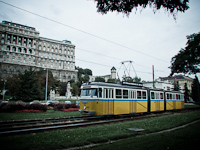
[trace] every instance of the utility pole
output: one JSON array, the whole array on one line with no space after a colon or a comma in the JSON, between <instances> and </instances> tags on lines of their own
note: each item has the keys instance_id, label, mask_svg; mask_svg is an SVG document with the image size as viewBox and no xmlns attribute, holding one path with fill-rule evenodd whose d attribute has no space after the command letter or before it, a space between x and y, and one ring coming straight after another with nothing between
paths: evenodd
<instances>
[{"instance_id":1,"label":"utility pole","mask_svg":"<svg viewBox=\"0 0 200 150\"><path fill-rule=\"evenodd\" d=\"M154 65L152 65L152 69L153 81L153 88L155 88L154 75Z\"/></svg>"}]
</instances>

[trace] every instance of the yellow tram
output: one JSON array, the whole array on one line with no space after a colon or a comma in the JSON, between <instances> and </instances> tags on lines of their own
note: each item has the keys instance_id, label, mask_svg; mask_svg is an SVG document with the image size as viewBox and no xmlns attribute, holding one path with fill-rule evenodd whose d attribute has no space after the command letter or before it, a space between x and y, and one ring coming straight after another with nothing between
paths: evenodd
<instances>
[{"instance_id":1,"label":"yellow tram","mask_svg":"<svg viewBox=\"0 0 200 150\"><path fill-rule=\"evenodd\" d=\"M173 92L155 89L151 89L144 87L140 85L120 84L116 84L96 82L86 83L81 86L81 91L80 108L79 112L83 114L96 115L94 116L111 115L134 114L139 113L143 113L161 111L179 109L184 109L184 104L183 95L179 92Z\"/></svg>"}]
</instances>

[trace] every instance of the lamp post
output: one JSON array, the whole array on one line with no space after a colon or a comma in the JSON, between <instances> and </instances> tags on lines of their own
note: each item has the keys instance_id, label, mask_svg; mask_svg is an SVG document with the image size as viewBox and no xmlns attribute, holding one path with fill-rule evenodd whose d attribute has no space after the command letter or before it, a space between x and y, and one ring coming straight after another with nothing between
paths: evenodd
<instances>
[{"instance_id":1,"label":"lamp post","mask_svg":"<svg viewBox=\"0 0 200 150\"><path fill-rule=\"evenodd\" d=\"M47 101L47 94L48 82L48 69L45 70L47 70L46 79L46 87L45 98L46 103Z\"/></svg>"},{"instance_id":2,"label":"lamp post","mask_svg":"<svg viewBox=\"0 0 200 150\"><path fill-rule=\"evenodd\" d=\"M4 83L3 96L3 100L4 102L5 90L5 85L7 81L6 79L4 82Z\"/></svg>"}]
</instances>

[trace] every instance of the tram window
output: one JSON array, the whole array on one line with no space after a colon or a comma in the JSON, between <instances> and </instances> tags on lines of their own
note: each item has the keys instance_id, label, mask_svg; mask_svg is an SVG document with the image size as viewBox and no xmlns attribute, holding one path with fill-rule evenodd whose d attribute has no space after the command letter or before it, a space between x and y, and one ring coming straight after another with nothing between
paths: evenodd
<instances>
[{"instance_id":1,"label":"tram window","mask_svg":"<svg viewBox=\"0 0 200 150\"><path fill-rule=\"evenodd\" d=\"M123 97L124 99L128 99L128 90L123 90Z\"/></svg>"},{"instance_id":2,"label":"tram window","mask_svg":"<svg viewBox=\"0 0 200 150\"><path fill-rule=\"evenodd\" d=\"M141 99L142 98L141 91L137 91L137 99Z\"/></svg>"},{"instance_id":3,"label":"tram window","mask_svg":"<svg viewBox=\"0 0 200 150\"><path fill-rule=\"evenodd\" d=\"M94 97L92 96L97 96L97 89L83 89L81 92L81 96L89 96Z\"/></svg>"},{"instance_id":4,"label":"tram window","mask_svg":"<svg viewBox=\"0 0 200 150\"><path fill-rule=\"evenodd\" d=\"M156 92L155 95L156 93L155 97L156 95L155 99L159 99L159 93Z\"/></svg>"},{"instance_id":5,"label":"tram window","mask_svg":"<svg viewBox=\"0 0 200 150\"><path fill-rule=\"evenodd\" d=\"M122 98L122 94L121 89L116 89L116 98Z\"/></svg>"},{"instance_id":6,"label":"tram window","mask_svg":"<svg viewBox=\"0 0 200 150\"><path fill-rule=\"evenodd\" d=\"M104 89L105 91L105 98L109 98L109 94L108 96L109 93L109 90L108 89Z\"/></svg>"},{"instance_id":7,"label":"tram window","mask_svg":"<svg viewBox=\"0 0 200 150\"><path fill-rule=\"evenodd\" d=\"M110 91L110 98L113 98L113 89L108 90Z\"/></svg>"},{"instance_id":8,"label":"tram window","mask_svg":"<svg viewBox=\"0 0 200 150\"><path fill-rule=\"evenodd\" d=\"M142 98L145 99L146 99L146 91L143 91L142 94Z\"/></svg>"},{"instance_id":9,"label":"tram window","mask_svg":"<svg viewBox=\"0 0 200 150\"><path fill-rule=\"evenodd\" d=\"M167 92L167 99L169 99L169 94Z\"/></svg>"},{"instance_id":10,"label":"tram window","mask_svg":"<svg viewBox=\"0 0 200 150\"><path fill-rule=\"evenodd\" d=\"M155 99L155 93L153 92L151 92L151 99Z\"/></svg>"},{"instance_id":11,"label":"tram window","mask_svg":"<svg viewBox=\"0 0 200 150\"><path fill-rule=\"evenodd\" d=\"M184 95L182 93L181 95L181 100L185 99L184 98Z\"/></svg>"},{"instance_id":12,"label":"tram window","mask_svg":"<svg viewBox=\"0 0 200 150\"><path fill-rule=\"evenodd\" d=\"M135 99L136 96L134 95L136 95L134 90L133 92L132 90L132 92L133 96L132 94L133 97L131 98Z\"/></svg>"},{"instance_id":13,"label":"tram window","mask_svg":"<svg viewBox=\"0 0 200 150\"><path fill-rule=\"evenodd\" d=\"M179 100L180 100L180 95L178 94L176 94L176 99Z\"/></svg>"},{"instance_id":14,"label":"tram window","mask_svg":"<svg viewBox=\"0 0 200 150\"><path fill-rule=\"evenodd\" d=\"M175 100L176 96L175 94L171 95L173 96L173 100Z\"/></svg>"},{"instance_id":15,"label":"tram window","mask_svg":"<svg viewBox=\"0 0 200 150\"><path fill-rule=\"evenodd\" d=\"M168 94L170 95L170 99L172 100L172 94Z\"/></svg>"},{"instance_id":16,"label":"tram window","mask_svg":"<svg viewBox=\"0 0 200 150\"><path fill-rule=\"evenodd\" d=\"M132 99L133 98L132 95L133 92L131 91L129 91L129 98Z\"/></svg>"},{"instance_id":17,"label":"tram window","mask_svg":"<svg viewBox=\"0 0 200 150\"><path fill-rule=\"evenodd\" d=\"M102 88L99 88L98 90L99 94L99 98L102 98Z\"/></svg>"},{"instance_id":18,"label":"tram window","mask_svg":"<svg viewBox=\"0 0 200 150\"><path fill-rule=\"evenodd\" d=\"M160 99L164 99L163 94L164 93L160 93Z\"/></svg>"}]
</instances>

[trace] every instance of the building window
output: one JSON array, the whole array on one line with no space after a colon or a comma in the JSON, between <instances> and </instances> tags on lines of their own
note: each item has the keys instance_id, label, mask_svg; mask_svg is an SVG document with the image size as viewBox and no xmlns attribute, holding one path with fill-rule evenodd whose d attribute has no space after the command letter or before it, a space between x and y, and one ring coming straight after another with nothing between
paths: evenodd
<instances>
[{"instance_id":1,"label":"building window","mask_svg":"<svg viewBox=\"0 0 200 150\"><path fill-rule=\"evenodd\" d=\"M25 47L23 50L23 53L27 53L27 51Z\"/></svg>"},{"instance_id":2,"label":"building window","mask_svg":"<svg viewBox=\"0 0 200 150\"><path fill-rule=\"evenodd\" d=\"M21 52L21 48L18 48L18 52Z\"/></svg>"},{"instance_id":3,"label":"building window","mask_svg":"<svg viewBox=\"0 0 200 150\"><path fill-rule=\"evenodd\" d=\"M33 53L32 52L31 48L30 50L29 48L29 54Z\"/></svg>"},{"instance_id":4,"label":"building window","mask_svg":"<svg viewBox=\"0 0 200 150\"><path fill-rule=\"evenodd\" d=\"M13 47L12 50L14 53L16 51L16 47Z\"/></svg>"},{"instance_id":5,"label":"building window","mask_svg":"<svg viewBox=\"0 0 200 150\"><path fill-rule=\"evenodd\" d=\"M4 44L4 39L3 40L2 38L1 43Z\"/></svg>"},{"instance_id":6,"label":"building window","mask_svg":"<svg viewBox=\"0 0 200 150\"><path fill-rule=\"evenodd\" d=\"M6 50L10 50L10 46L7 46Z\"/></svg>"}]
</instances>

